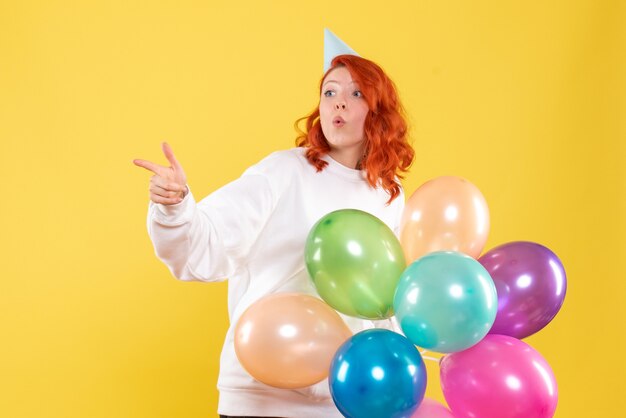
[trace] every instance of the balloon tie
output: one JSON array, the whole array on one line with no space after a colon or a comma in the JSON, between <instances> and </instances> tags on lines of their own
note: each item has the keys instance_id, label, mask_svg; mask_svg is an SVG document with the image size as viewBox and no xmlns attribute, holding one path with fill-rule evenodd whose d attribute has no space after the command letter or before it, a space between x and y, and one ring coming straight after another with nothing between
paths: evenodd
<instances>
[{"instance_id":1,"label":"balloon tie","mask_svg":"<svg viewBox=\"0 0 626 418\"><path fill-rule=\"evenodd\" d=\"M426 350L421 350L420 353L423 359L433 361L439 363L440 359L435 357L425 356L424 354L428 353L428 351Z\"/></svg>"}]
</instances>

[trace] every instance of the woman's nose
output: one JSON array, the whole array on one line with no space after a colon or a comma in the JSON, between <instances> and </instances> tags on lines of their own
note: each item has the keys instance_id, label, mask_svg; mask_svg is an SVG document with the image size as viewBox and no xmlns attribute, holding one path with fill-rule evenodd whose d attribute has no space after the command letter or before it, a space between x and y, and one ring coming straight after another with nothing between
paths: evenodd
<instances>
[{"instance_id":1,"label":"woman's nose","mask_svg":"<svg viewBox=\"0 0 626 418\"><path fill-rule=\"evenodd\" d=\"M340 100L335 103L336 110L344 110L346 109L346 105L344 101L342 100Z\"/></svg>"}]
</instances>

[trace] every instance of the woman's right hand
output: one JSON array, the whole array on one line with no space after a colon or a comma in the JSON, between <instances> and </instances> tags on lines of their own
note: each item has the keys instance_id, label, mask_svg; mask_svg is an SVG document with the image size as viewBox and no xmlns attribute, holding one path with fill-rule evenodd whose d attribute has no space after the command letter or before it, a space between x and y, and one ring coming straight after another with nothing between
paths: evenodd
<instances>
[{"instance_id":1,"label":"woman's right hand","mask_svg":"<svg viewBox=\"0 0 626 418\"><path fill-rule=\"evenodd\" d=\"M188 192L186 176L182 167L176 159L170 146L165 141L162 145L163 152L171 165L170 167L161 166L146 160L137 159L133 160L133 163L150 171L155 174L151 177L149 190L150 192L150 200L156 203L167 205L173 205L181 202Z\"/></svg>"}]
</instances>

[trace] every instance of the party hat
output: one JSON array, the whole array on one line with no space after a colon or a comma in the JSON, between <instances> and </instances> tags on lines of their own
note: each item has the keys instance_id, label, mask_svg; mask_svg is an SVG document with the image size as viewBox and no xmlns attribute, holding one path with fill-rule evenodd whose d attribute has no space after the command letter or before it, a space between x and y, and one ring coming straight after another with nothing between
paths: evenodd
<instances>
[{"instance_id":1,"label":"party hat","mask_svg":"<svg viewBox=\"0 0 626 418\"><path fill-rule=\"evenodd\" d=\"M330 31L329 29L325 28L324 31L324 74L330 67L332 61L336 56L346 54L360 56L356 52L343 41Z\"/></svg>"}]
</instances>

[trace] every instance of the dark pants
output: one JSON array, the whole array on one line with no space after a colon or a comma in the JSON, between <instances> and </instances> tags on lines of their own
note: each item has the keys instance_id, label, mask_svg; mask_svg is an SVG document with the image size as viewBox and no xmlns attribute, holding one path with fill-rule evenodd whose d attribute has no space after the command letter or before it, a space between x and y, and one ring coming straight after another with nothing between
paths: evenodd
<instances>
[{"instance_id":1,"label":"dark pants","mask_svg":"<svg viewBox=\"0 0 626 418\"><path fill-rule=\"evenodd\" d=\"M220 415L220 418L279 418L277 417L262 417L244 416L232 416Z\"/></svg>"}]
</instances>

